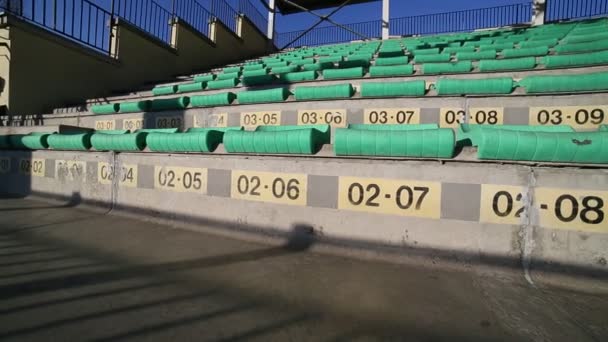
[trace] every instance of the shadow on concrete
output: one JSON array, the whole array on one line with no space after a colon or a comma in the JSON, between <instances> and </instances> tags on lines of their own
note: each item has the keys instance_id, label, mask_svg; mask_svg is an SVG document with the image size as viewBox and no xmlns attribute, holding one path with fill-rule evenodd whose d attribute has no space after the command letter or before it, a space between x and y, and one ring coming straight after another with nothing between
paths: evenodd
<instances>
[{"instance_id":1,"label":"shadow on concrete","mask_svg":"<svg viewBox=\"0 0 608 342\"><path fill-rule=\"evenodd\" d=\"M36 206L16 207L0 208L0 212L7 211L22 211L42 209L51 209L70 208L75 207L83 203L82 198L79 192L73 192L71 196L68 199L65 204L48 206ZM22 198L26 196L13 195L12 197L2 197L5 199L9 199Z\"/></svg>"}]
</instances>

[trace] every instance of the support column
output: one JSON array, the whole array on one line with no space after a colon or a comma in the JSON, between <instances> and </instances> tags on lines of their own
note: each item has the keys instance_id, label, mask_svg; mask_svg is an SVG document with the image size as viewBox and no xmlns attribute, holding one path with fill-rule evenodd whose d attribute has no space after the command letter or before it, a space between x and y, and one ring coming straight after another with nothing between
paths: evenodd
<instances>
[{"instance_id":1,"label":"support column","mask_svg":"<svg viewBox=\"0 0 608 342\"><path fill-rule=\"evenodd\" d=\"M545 20L545 18L546 4L547 0L534 0L533 3L533 9L532 26L536 26L544 24Z\"/></svg>"},{"instance_id":2,"label":"support column","mask_svg":"<svg viewBox=\"0 0 608 342\"><path fill-rule=\"evenodd\" d=\"M274 39L275 23L275 10L276 12L275 0L269 0L268 5L269 9L268 16L268 22L267 35L268 39L272 41Z\"/></svg>"},{"instance_id":3,"label":"support column","mask_svg":"<svg viewBox=\"0 0 608 342\"><path fill-rule=\"evenodd\" d=\"M382 7L382 39L385 40L389 39L390 29L390 0L383 0Z\"/></svg>"}]
</instances>

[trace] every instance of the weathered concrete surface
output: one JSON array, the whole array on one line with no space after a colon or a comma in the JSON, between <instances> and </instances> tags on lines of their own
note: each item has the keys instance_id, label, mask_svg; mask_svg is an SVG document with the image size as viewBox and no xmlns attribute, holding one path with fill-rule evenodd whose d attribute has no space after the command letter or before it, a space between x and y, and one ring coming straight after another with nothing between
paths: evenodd
<instances>
[{"instance_id":1,"label":"weathered concrete surface","mask_svg":"<svg viewBox=\"0 0 608 342\"><path fill-rule=\"evenodd\" d=\"M295 232L283 246L275 247L242 242L74 208L20 199L2 199L0 207L0 339L26 341L71 340L109 341L134 340L215 341L219 340L302 341L404 340L411 341L599 341L608 338L608 298L591 292L576 292L557 287L533 288L515 273L471 268L448 268L439 262L422 265L408 263L394 264L360 260L313 253L306 250L315 244L314 238L304 232Z\"/></svg>"}]
</instances>

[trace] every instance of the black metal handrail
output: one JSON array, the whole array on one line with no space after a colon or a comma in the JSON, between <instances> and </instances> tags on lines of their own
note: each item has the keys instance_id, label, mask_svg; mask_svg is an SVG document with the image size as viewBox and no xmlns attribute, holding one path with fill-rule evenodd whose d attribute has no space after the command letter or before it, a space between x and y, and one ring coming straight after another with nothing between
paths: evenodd
<instances>
[{"instance_id":1,"label":"black metal handrail","mask_svg":"<svg viewBox=\"0 0 608 342\"><path fill-rule=\"evenodd\" d=\"M239 12L248 18L262 33L266 33L268 28L268 22L265 16L261 13L259 11L249 0L239 0Z\"/></svg>"},{"instance_id":2,"label":"black metal handrail","mask_svg":"<svg viewBox=\"0 0 608 342\"><path fill-rule=\"evenodd\" d=\"M211 5L210 12L220 21L232 31L236 33L237 29L237 22L238 12L231 6L223 0L211 0Z\"/></svg>"},{"instance_id":3,"label":"black metal handrail","mask_svg":"<svg viewBox=\"0 0 608 342\"><path fill-rule=\"evenodd\" d=\"M390 33L394 35L418 35L470 31L478 29L504 26L530 22L532 17L532 3L530 1L522 3L501 6L458 11L396 18L390 20Z\"/></svg>"},{"instance_id":4,"label":"black metal handrail","mask_svg":"<svg viewBox=\"0 0 608 342\"><path fill-rule=\"evenodd\" d=\"M174 15L182 19L195 29L209 38L209 25L212 15L204 6L195 0L173 0L173 7L172 11Z\"/></svg>"},{"instance_id":5,"label":"black metal handrail","mask_svg":"<svg viewBox=\"0 0 608 342\"><path fill-rule=\"evenodd\" d=\"M0 8L20 18L37 25L71 40L104 53L109 53L110 47L110 25L111 13L97 5L87 0L6 0L0 2Z\"/></svg>"},{"instance_id":6,"label":"black metal handrail","mask_svg":"<svg viewBox=\"0 0 608 342\"><path fill-rule=\"evenodd\" d=\"M114 5L113 14L134 25L164 42L170 45L171 33L170 23L173 17L171 12L152 0L114 0Z\"/></svg>"},{"instance_id":7,"label":"black metal handrail","mask_svg":"<svg viewBox=\"0 0 608 342\"><path fill-rule=\"evenodd\" d=\"M563 20L586 18L603 15L608 13L608 0L548 0L546 5L545 22L553 22Z\"/></svg>"},{"instance_id":8,"label":"black metal handrail","mask_svg":"<svg viewBox=\"0 0 608 342\"><path fill-rule=\"evenodd\" d=\"M345 42L360 39L361 37L353 33L336 26L327 26L315 28L302 37L285 48L290 48L304 46L311 46L336 43ZM363 22L344 25L352 30L360 33L370 38L376 38L381 37L382 20L376 20L374 21ZM304 32L305 30L288 32L275 34L275 45L283 47Z\"/></svg>"}]
</instances>

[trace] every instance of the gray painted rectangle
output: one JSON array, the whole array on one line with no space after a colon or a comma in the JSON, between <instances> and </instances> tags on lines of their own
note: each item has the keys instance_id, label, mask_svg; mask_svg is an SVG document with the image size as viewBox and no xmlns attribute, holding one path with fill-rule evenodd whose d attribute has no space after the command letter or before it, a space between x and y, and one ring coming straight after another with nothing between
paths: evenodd
<instances>
[{"instance_id":1,"label":"gray painted rectangle","mask_svg":"<svg viewBox=\"0 0 608 342\"><path fill-rule=\"evenodd\" d=\"M338 204L339 177L335 176L326 176L308 175L308 183L307 206L313 207L337 209Z\"/></svg>"},{"instance_id":2,"label":"gray painted rectangle","mask_svg":"<svg viewBox=\"0 0 608 342\"><path fill-rule=\"evenodd\" d=\"M226 197L230 197L231 179L231 170L212 169L208 169L207 186L207 193L209 196Z\"/></svg>"},{"instance_id":3,"label":"gray painted rectangle","mask_svg":"<svg viewBox=\"0 0 608 342\"><path fill-rule=\"evenodd\" d=\"M281 125L297 125L297 111L291 110L285 110L281 111Z\"/></svg>"},{"instance_id":4,"label":"gray painted rectangle","mask_svg":"<svg viewBox=\"0 0 608 342\"><path fill-rule=\"evenodd\" d=\"M55 159L46 159L45 162L45 178L54 178L55 176Z\"/></svg>"},{"instance_id":5,"label":"gray painted rectangle","mask_svg":"<svg viewBox=\"0 0 608 342\"><path fill-rule=\"evenodd\" d=\"M240 113L234 112L228 112L227 115L227 126L229 127L236 126L240 126Z\"/></svg>"},{"instance_id":6,"label":"gray painted rectangle","mask_svg":"<svg viewBox=\"0 0 608 342\"><path fill-rule=\"evenodd\" d=\"M362 108L349 108L351 109L347 109L347 116L346 118L347 124L363 124L364 122L364 109Z\"/></svg>"},{"instance_id":7,"label":"gray painted rectangle","mask_svg":"<svg viewBox=\"0 0 608 342\"><path fill-rule=\"evenodd\" d=\"M96 184L98 181L97 176L98 172L98 163L96 162L86 162L86 177L85 182L86 182L90 184Z\"/></svg>"},{"instance_id":8,"label":"gray painted rectangle","mask_svg":"<svg viewBox=\"0 0 608 342\"><path fill-rule=\"evenodd\" d=\"M479 184L442 183L441 206L441 219L451 219L476 222L479 221L480 212L479 212L481 197L481 185Z\"/></svg>"},{"instance_id":9,"label":"gray painted rectangle","mask_svg":"<svg viewBox=\"0 0 608 342\"><path fill-rule=\"evenodd\" d=\"M138 164L138 183L136 187L146 189L154 189L154 171L155 167L151 165L146 165Z\"/></svg>"},{"instance_id":10,"label":"gray painted rectangle","mask_svg":"<svg viewBox=\"0 0 608 342\"><path fill-rule=\"evenodd\" d=\"M440 121L440 109L438 108L421 108L420 113L420 124L428 124L437 123L437 125Z\"/></svg>"},{"instance_id":11,"label":"gray painted rectangle","mask_svg":"<svg viewBox=\"0 0 608 342\"><path fill-rule=\"evenodd\" d=\"M504 109L504 120L503 124L508 125L529 125L529 108L525 107L511 107Z\"/></svg>"}]
</instances>

